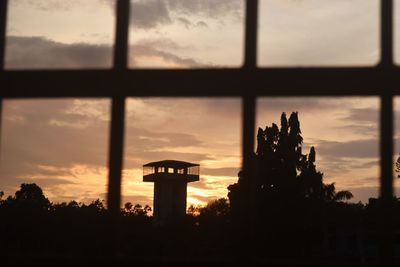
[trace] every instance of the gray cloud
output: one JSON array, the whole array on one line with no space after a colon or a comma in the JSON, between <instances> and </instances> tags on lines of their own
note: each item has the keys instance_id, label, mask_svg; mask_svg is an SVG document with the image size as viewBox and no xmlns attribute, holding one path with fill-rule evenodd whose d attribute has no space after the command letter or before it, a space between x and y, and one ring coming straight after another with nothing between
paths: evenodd
<instances>
[{"instance_id":1,"label":"gray cloud","mask_svg":"<svg viewBox=\"0 0 400 267\"><path fill-rule=\"evenodd\" d=\"M342 119L346 120L351 121L355 123L368 123L377 124L378 122L379 114L379 110L375 108L352 108L347 112L349 112L348 116L347 116Z\"/></svg>"},{"instance_id":2,"label":"gray cloud","mask_svg":"<svg viewBox=\"0 0 400 267\"><path fill-rule=\"evenodd\" d=\"M161 24L168 24L172 22L167 5L166 1L154 0L147 0L143 1L139 0L136 0L131 2L131 24L135 27L146 29L153 28Z\"/></svg>"},{"instance_id":3,"label":"gray cloud","mask_svg":"<svg viewBox=\"0 0 400 267\"><path fill-rule=\"evenodd\" d=\"M177 21L183 25L186 29L189 29L193 27L203 28L207 28L208 26L208 24L203 21L199 21L195 23L184 17L180 17L176 19L178 20Z\"/></svg>"},{"instance_id":4,"label":"gray cloud","mask_svg":"<svg viewBox=\"0 0 400 267\"><path fill-rule=\"evenodd\" d=\"M24 37L8 36L6 43L6 55L5 64L6 68L17 69L29 68L31 69L54 68L98 68L111 67L112 51L111 46L103 45L95 45L82 43L72 44L65 44L52 41L42 37Z\"/></svg>"},{"instance_id":5,"label":"gray cloud","mask_svg":"<svg viewBox=\"0 0 400 267\"><path fill-rule=\"evenodd\" d=\"M5 65L7 69L59 69L82 68L104 68L111 67L112 61L112 47L107 45L96 45L83 43L71 44L66 44L60 43L41 37L27 37L7 36L6 58ZM152 42L142 45L138 44L131 47L131 61L134 68L138 57L158 57L167 62L179 65L183 67L203 67L208 66L190 58L182 58L171 53L162 51L159 43L169 43L170 46L174 46L173 41L160 40L162 41L153 40L154 45L158 44L159 48L152 47Z\"/></svg>"},{"instance_id":6,"label":"gray cloud","mask_svg":"<svg viewBox=\"0 0 400 267\"><path fill-rule=\"evenodd\" d=\"M376 137L379 132L378 126L379 120L379 112L378 108L349 108L347 115L341 119L347 124L342 126L338 127L340 129L349 130L355 133L365 135L365 136Z\"/></svg>"},{"instance_id":7,"label":"gray cloud","mask_svg":"<svg viewBox=\"0 0 400 267\"><path fill-rule=\"evenodd\" d=\"M131 24L135 27L143 29L151 29L161 25L169 24L173 22L172 14L179 14L187 16L203 16L210 18L221 20L228 17L235 19L241 19L243 15L243 0L133 0L131 3ZM40 10L49 12L60 11L67 11L79 5L86 4L86 0L82 1L70 0L12 0L12 5L17 5L26 6ZM101 5L106 5L110 7L114 15L115 5L115 0L96 0ZM197 24L188 21L191 26ZM197 26L205 26L202 23ZM97 4L94 2L88 4Z\"/></svg>"},{"instance_id":8,"label":"gray cloud","mask_svg":"<svg viewBox=\"0 0 400 267\"><path fill-rule=\"evenodd\" d=\"M357 158L361 159L368 158L379 158L379 139L373 138L369 138L371 139L347 141L345 142L329 141L319 140L316 145L317 153L321 154L325 158L329 159L340 158ZM395 148L400 147L400 138L395 138L394 140ZM365 167L372 166L374 161L370 161L361 166ZM395 151L394 156L397 155Z\"/></svg>"},{"instance_id":9,"label":"gray cloud","mask_svg":"<svg viewBox=\"0 0 400 267\"><path fill-rule=\"evenodd\" d=\"M378 156L379 141L376 139L368 139L364 140L357 140L345 142L327 141L323 141L319 142L317 146L317 150L321 155L342 158L377 158Z\"/></svg>"},{"instance_id":10,"label":"gray cloud","mask_svg":"<svg viewBox=\"0 0 400 267\"><path fill-rule=\"evenodd\" d=\"M179 17L177 20L186 28L188 29L191 25L192 27L192 23L187 19L183 17Z\"/></svg>"},{"instance_id":11,"label":"gray cloud","mask_svg":"<svg viewBox=\"0 0 400 267\"><path fill-rule=\"evenodd\" d=\"M337 129L341 131L343 130L348 131L350 131L354 133L370 137L375 137L377 136L379 132L379 127L378 129L377 121L374 125L368 124L349 124L341 126L335 127Z\"/></svg>"},{"instance_id":12,"label":"gray cloud","mask_svg":"<svg viewBox=\"0 0 400 267\"><path fill-rule=\"evenodd\" d=\"M207 18L217 19L221 21L229 17L237 20L242 18L244 9L242 0L134 0L131 5L131 13L132 17L131 22L134 27L144 29L150 29L158 26L172 23L174 19L172 14L177 14L178 16L177 21L181 23L186 27L193 26L204 26L207 24L203 21L195 23L191 21L190 17L195 16L203 16ZM180 15L188 16L190 18L184 18Z\"/></svg>"},{"instance_id":13,"label":"gray cloud","mask_svg":"<svg viewBox=\"0 0 400 267\"><path fill-rule=\"evenodd\" d=\"M243 0L167 0L168 6L170 10L181 13L188 14L198 15L202 15L206 17L216 18L232 16L240 19L243 12L244 7Z\"/></svg>"},{"instance_id":14,"label":"gray cloud","mask_svg":"<svg viewBox=\"0 0 400 267\"><path fill-rule=\"evenodd\" d=\"M208 24L206 22L202 21L198 21L195 25L196 27L200 27L207 28L208 26Z\"/></svg>"}]
</instances>

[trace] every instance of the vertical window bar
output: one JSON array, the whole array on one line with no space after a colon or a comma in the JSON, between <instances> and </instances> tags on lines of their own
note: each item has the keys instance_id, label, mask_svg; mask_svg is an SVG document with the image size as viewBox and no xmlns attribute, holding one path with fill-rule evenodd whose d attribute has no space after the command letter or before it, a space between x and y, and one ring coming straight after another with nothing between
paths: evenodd
<instances>
[{"instance_id":1,"label":"vertical window bar","mask_svg":"<svg viewBox=\"0 0 400 267\"><path fill-rule=\"evenodd\" d=\"M109 172L108 195L107 203L109 211L113 214L118 214L120 209L121 195L121 182L123 158L124 130L125 106L125 97L120 95L113 96L112 103L111 126L109 148ZM114 71L122 71L126 70L127 66L128 40L129 18L130 0L118 0L116 10L116 40L114 46Z\"/></svg>"},{"instance_id":2,"label":"vertical window bar","mask_svg":"<svg viewBox=\"0 0 400 267\"><path fill-rule=\"evenodd\" d=\"M381 0L381 10L380 14L381 22L380 20L381 26L381 65L390 67L393 63L393 0Z\"/></svg>"},{"instance_id":3,"label":"vertical window bar","mask_svg":"<svg viewBox=\"0 0 400 267\"><path fill-rule=\"evenodd\" d=\"M256 234L254 230L257 219L256 214L254 210L255 206L255 200L254 195L256 184L257 186L256 178L252 162L253 160L254 147L255 127L256 96L252 94L243 94L242 103L242 122L243 126L242 139L242 167L247 196L245 200L248 205L248 219L244 229L240 231L241 235L240 239L244 246L243 251L247 257L251 257L254 252L254 247L256 243L254 239ZM254 71L256 69L257 45L257 28L258 0L246 0L246 15L245 38L245 58L243 68L248 72ZM251 86L251 82L249 79L247 86Z\"/></svg>"},{"instance_id":4,"label":"vertical window bar","mask_svg":"<svg viewBox=\"0 0 400 267\"><path fill-rule=\"evenodd\" d=\"M4 68L5 50L5 48L6 30L7 10L8 4L8 0L1 0L0 3L0 70L1 72Z\"/></svg>"},{"instance_id":5,"label":"vertical window bar","mask_svg":"<svg viewBox=\"0 0 400 267\"><path fill-rule=\"evenodd\" d=\"M242 109L243 107L242 120L243 125L242 142L243 146L242 150L243 156L242 168L245 175L251 170L251 158L253 153L254 147L255 121L255 95L244 95ZM256 69L257 30L258 0L246 0L246 19L245 42L245 59L244 68L250 71Z\"/></svg>"},{"instance_id":6,"label":"vertical window bar","mask_svg":"<svg viewBox=\"0 0 400 267\"><path fill-rule=\"evenodd\" d=\"M392 208L393 188L393 97L391 91L392 88L384 88L381 98L380 125L380 148L381 166L380 189L380 194L382 209L381 208L382 216L380 216L380 239L381 243L380 250L380 254L382 263L388 264L392 263L393 257L393 237L391 213ZM393 0L381 0L381 62L380 66L382 71L390 73L390 71L393 66ZM385 86L393 86L385 81Z\"/></svg>"},{"instance_id":7,"label":"vertical window bar","mask_svg":"<svg viewBox=\"0 0 400 267\"><path fill-rule=\"evenodd\" d=\"M246 10L245 41L245 55L244 68L256 68L257 50L257 35L258 29L257 31L258 19L258 0L246 0Z\"/></svg>"},{"instance_id":8,"label":"vertical window bar","mask_svg":"<svg viewBox=\"0 0 400 267\"><path fill-rule=\"evenodd\" d=\"M7 14L8 0L1 0L0 3L0 76L3 69L4 71L5 50L6 30ZM0 148L1 148L2 118L2 113L3 101L1 95L0 98Z\"/></svg>"},{"instance_id":9,"label":"vertical window bar","mask_svg":"<svg viewBox=\"0 0 400 267\"><path fill-rule=\"evenodd\" d=\"M381 208L382 216L380 216L381 256L381 260L386 264L391 262L393 254L392 253L392 219L391 212L392 208L393 186L393 132L393 100L391 95L385 95L381 97L380 126L380 147L381 167L380 188Z\"/></svg>"}]
</instances>

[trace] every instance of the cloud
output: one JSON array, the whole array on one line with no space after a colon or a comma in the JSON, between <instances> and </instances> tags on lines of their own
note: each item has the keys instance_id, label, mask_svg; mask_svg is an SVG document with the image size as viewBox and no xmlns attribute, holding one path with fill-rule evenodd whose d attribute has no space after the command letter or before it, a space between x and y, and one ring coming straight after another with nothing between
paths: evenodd
<instances>
[{"instance_id":1,"label":"cloud","mask_svg":"<svg viewBox=\"0 0 400 267\"><path fill-rule=\"evenodd\" d=\"M106 100L67 99L65 100L8 100L4 102L2 145L2 156L0 164L0 190L4 190L6 194L14 192L22 182L36 182L46 190L46 194L54 201L67 201L74 198L81 201L96 199L100 191L104 192L107 181L107 168L110 101ZM174 127L167 129L155 131L150 126L140 127L133 127L129 122L132 118L128 118L126 139L124 168L136 168L140 170L143 164L152 161L167 159L174 159L194 162L213 161L218 161L219 154L207 153L204 141L188 131L171 131ZM223 174L224 168L218 169L205 170L205 173ZM145 198L139 197L144 194L139 191L137 200L142 199L141 204L150 204ZM197 107L207 109L208 101L204 101L203 106L198 103ZM173 115L176 111L171 105L168 114ZM177 123L179 120L167 123ZM215 190L213 185L209 190ZM225 171L231 171L227 167Z\"/></svg>"},{"instance_id":2,"label":"cloud","mask_svg":"<svg viewBox=\"0 0 400 267\"><path fill-rule=\"evenodd\" d=\"M356 123L369 123L377 125L376 124L378 123L379 115L379 110L375 108L350 108L348 111L348 115L342 119L347 120Z\"/></svg>"},{"instance_id":3,"label":"cloud","mask_svg":"<svg viewBox=\"0 0 400 267\"><path fill-rule=\"evenodd\" d=\"M287 111L287 115L291 115L289 112L295 111L299 111L303 110L307 112L315 111L317 112L326 109L332 109L340 107L342 108L350 105L346 98L320 97L263 97L258 99L257 106L259 112L266 113Z\"/></svg>"},{"instance_id":4,"label":"cloud","mask_svg":"<svg viewBox=\"0 0 400 267\"><path fill-rule=\"evenodd\" d=\"M184 17L178 17L176 20L181 24L187 29L189 29L193 27L202 28L207 28L208 26L208 24L207 23L203 21L199 21L195 23Z\"/></svg>"},{"instance_id":5,"label":"cloud","mask_svg":"<svg viewBox=\"0 0 400 267\"><path fill-rule=\"evenodd\" d=\"M65 10L69 10L72 6L77 4L75 0L61 0L63 1L57 0L11 0L9 4L15 5L19 5L32 7L41 10L46 11L50 11L59 10L57 11ZM105 1L110 1L108 0L102 0Z\"/></svg>"},{"instance_id":6,"label":"cloud","mask_svg":"<svg viewBox=\"0 0 400 267\"><path fill-rule=\"evenodd\" d=\"M183 133L172 132L168 132L157 130L154 131L142 128L133 127L129 125L127 131L129 134L126 138L127 147L136 150L153 151L151 150L158 149L178 148L185 147L196 147L203 146L203 142L195 136L191 134Z\"/></svg>"},{"instance_id":7,"label":"cloud","mask_svg":"<svg viewBox=\"0 0 400 267\"><path fill-rule=\"evenodd\" d=\"M202 21L195 23L191 22L194 16L201 16L208 19L211 18L221 21L227 18L232 18L236 20L241 19L244 8L242 0L134 0L131 4L131 23L136 28L147 30L163 25L167 25L172 23L175 20L182 24L187 28L194 25L203 27L207 25L204 21ZM183 14L186 18L182 17Z\"/></svg>"},{"instance_id":8,"label":"cloud","mask_svg":"<svg viewBox=\"0 0 400 267\"><path fill-rule=\"evenodd\" d=\"M195 25L196 27L200 27L207 28L208 26L208 24L206 22L202 21L198 21Z\"/></svg>"},{"instance_id":9,"label":"cloud","mask_svg":"<svg viewBox=\"0 0 400 267\"><path fill-rule=\"evenodd\" d=\"M350 131L354 133L368 137L377 137L379 132L379 129L377 123L379 122L374 122L376 123L372 125L370 124L355 124L357 123L351 124L347 124L342 126L334 127L337 129L341 131Z\"/></svg>"},{"instance_id":10,"label":"cloud","mask_svg":"<svg viewBox=\"0 0 400 267\"><path fill-rule=\"evenodd\" d=\"M142 151L132 152L134 151L129 152L125 160L125 168L137 168L149 162L171 159L191 162L198 163L202 161L209 160L215 160L215 157L204 153L191 153L177 152L165 150L166 151Z\"/></svg>"},{"instance_id":11,"label":"cloud","mask_svg":"<svg viewBox=\"0 0 400 267\"><path fill-rule=\"evenodd\" d=\"M378 156L379 141L376 139L367 139L365 140L355 140L346 142L328 141L323 141L319 142L316 148L319 153L323 156L328 156L340 158L377 158Z\"/></svg>"},{"instance_id":12,"label":"cloud","mask_svg":"<svg viewBox=\"0 0 400 267\"><path fill-rule=\"evenodd\" d=\"M72 100L8 100L4 102L3 113L2 142L1 151L2 157L0 163L0 183L2 187L10 184L15 186L21 181L17 179L32 179L43 181L49 184L50 179L55 179L61 182L67 179L72 182L80 173L95 172L97 168L106 167L107 161L108 122L100 118L96 118L89 113L84 115L74 111L76 101ZM109 101L105 100L96 100L99 112L107 112ZM52 120L70 122L64 126L51 124ZM76 165L84 165L85 168L81 167L76 170ZM82 127L73 127L76 125L82 125ZM78 102L78 107L83 104ZM20 118L15 121L15 117ZM89 102L92 100L84 100Z\"/></svg>"},{"instance_id":13,"label":"cloud","mask_svg":"<svg viewBox=\"0 0 400 267\"><path fill-rule=\"evenodd\" d=\"M72 181L67 179L55 178L37 178L32 182L34 182L40 186L41 187L51 187L57 185L61 185L76 184L76 183ZM21 183L25 182L27 181L21 181Z\"/></svg>"},{"instance_id":14,"label":"cloud","mask_svg":"<svg viewBox=\"0 0 400 267\"><path fill-rule=\"evenodd\" d=\"M188 26L207 27L207 22L201 21L193 22L196 18L194 17L202 17L205 19L213 19L221 22L225 20L225 19L242 20L244 12L244 0L133 0L131 3L131 25L136 28L147 30L170 24L176 21L184 22L184 27ZM114 1L110 0L98 0L101 4L106 4L114 9Z\"/></svg>"},{"instance_id":15,"label":"cloud","mask_svg":"<svg viewBox=\"0 0 400 267\"><path fill-rule=\"evenodd\" d=\"M260 40L261 48L259 61L261 65L288 66L309 66L334 65L338 66L349 65L367 65L376 64L379 57L379 26L379 18L377 10L379 9L379 1L337 1L334 6L328 1L308 0L299 5L294 5L292 1L262 1L260 5L260 12L264 15L260 17ZM355 16L359 19L354 20Z\"/></svg>"},{"instance_id":16,"label":"cloud","mask_svg":"<svg viewBox=\"0 0 400 267\"><path fill-rule=\"evenodd\" d=\"M111 67L112 61L112 47L108 45L96 45L83 43L67 44L57 42L41 37L31 37L7 36L6 55L5 65L7 69L59 69L84 68L106 68ZM161 49L162 43L168 43L164 38L159 41L155 40L151 43L133 45L131 48L131 61L134 68L137 64L135 63L142 58L154 57L161 61L188 68L193 67L200 67L211 66L199 62L193 59L180 57L169 52L165 52ZM173 41L169 41L170 47L174 45ZM152 47L152 43L161 48Z\"/></svg>"},{"instance_id":17,"label":"cloud","mask_svg":"<svg viewBox=\"0 0 400 267\"><path fill-rule=\"evenodd\" d=\"M223 168L201 168L201 173L202 175L221 176L228 176L237 177L238 173L240 169L239 167L227 167Z\"/></svg>"},{"instance_id":18,"label":"cloud","mask_svg":"<svg viewBox=\"0 0 400 267\"><path fill-rule=\"evenodd\" d=\"M26 37L8 36L6 42L6 52L5 67L11 69L22 69L26 68L30 69L57 68L98 68L111 67L111 60L112 50L111 46L103 45L97 45L81 43L73 44L65 44L57 42L41 37Z\"/></svg>"},{"instance_id":19,"label":"cloud","mask_svg":"<svg viewBox=\"0 0 400 267\"><path fill-rule=\"evenodd\" d=\"M206 196L194 194L193 195L192 193L191 198L193 198L199 201L199 202L208 203L214 200L218 199L218 197L214 196Z\"/></svg>"},{"instance_id":20,"label":"cloud","mask_svg":"<svg viewBox=\"0 0 400 267\"><path fill-rule=\"evenodd\" d=\"M180 17L177 19L185 28L189 29L192 24L189 20L183 17Z\"/></svg>"},{"instance_id":21,"label":"cloud","mask_svg":"<svg viewBox=\"0 0 400 267\"><path fill-rule=\"evenodd\" d=\"M175 55L171 53L160 50L153 47L141 45L134 45L131 51L133 56L131 57L132 67L141 66L143 64L139 64L138 61L142 57L149 58L153 57L158 58L166 62L174 65L179 67L194 68L199 68L212 67L212 64L205 64L191 58L186 58ZM161 63L157 63L158 67Z\"/></svg>"},{"instance_id":22,"label":"cloud","mask_svg":"<svg viewBox=\"0 0 400 267\"><path fill-rule=\"evenodd\" d=\"M183 46L181 45L168 38L160 37L158 38L146 38L148 39L143 38L135 42L136 45L151 47L155 49L161 50L165 49L170 50L186 50L191 48L193 47Z\"/></svg>"},{"instance_id":23,"label":"cloud","mask_svg":"<svg viewBox=\"0 0 400 267\"><path fill-rule=\"evenodd\" d=\"M167 6L165 1L153 0L135 0L131 2L131 24L135 27L144 29L148 29L156 27L162 24L168 24L172 22Z\"/></svg>"},{"instance_id":24,"label":"cloud","mask_svg":"<svg viewBox=\"0 0 400 267\"><path fill-rule=\"evenodd\" d=\"M174 12L192 15L199 15L216 19L218 18L232 16L240 19L243 12L244 6L244 0L167 0L168 6L170 10Z\"/></svg>"}]
</instances>

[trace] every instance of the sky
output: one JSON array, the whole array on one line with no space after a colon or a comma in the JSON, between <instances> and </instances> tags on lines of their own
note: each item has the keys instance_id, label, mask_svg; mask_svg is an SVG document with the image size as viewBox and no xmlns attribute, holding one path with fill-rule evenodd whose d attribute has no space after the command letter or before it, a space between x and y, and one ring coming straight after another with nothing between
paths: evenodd
<instances>
[{"instance_id":1,"label":"sky","mask_svg":"<svg viewBox=\"0 0 400 267\"><path fill-rule=\"evenodd\" d=\"M110 99L24 99L4 101L0 169L0 189L8 195L13 194L22 182L37 182L52 202L75 200L89 202L97 198L105 199L107 183L107 158L110 116ZM122 187L123 201L152 205L153 183L142 183L142 165L155 160L174 159L200 163L200 181L188 185L188 204L204 204L211 200L228 195L226 186L236 182L241 160L241 101L237 98L128 98L127 105L125 148ZM282 66L367 66L376 64L379 59L379 5L377 0L260 0L258 61L259 67ZM132 0L131 5L129 68L237 68L243 63L244 7L242 0ZM378 123L379 99L354 97L338 98L302 98L259 98L257 102L257 127L263 128L279 122L281 113L298 111L304 142L305 154L311 145L316 147L318 169L323 172L325 182L334 182L337 188L353 191L355 201L368 201L368 197L377 196L379 171L378 152ZM7 30L6 69L66 69L111 68L114 37L114 0L10 0ZM395 42L396 62L400 57L399 34L396 27ZM396 155L399 151L400 125L396 125ZM400 110L400 101L396 101L396 110ZM400 12L400 5L396 5L396 15Z\"/></svg>"}]
</instances>

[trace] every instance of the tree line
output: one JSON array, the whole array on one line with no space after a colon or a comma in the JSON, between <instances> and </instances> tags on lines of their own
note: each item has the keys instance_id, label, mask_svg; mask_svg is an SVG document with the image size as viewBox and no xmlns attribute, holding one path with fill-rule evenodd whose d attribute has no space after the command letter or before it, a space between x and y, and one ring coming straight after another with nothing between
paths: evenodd
<instances>
[{"instance_id":1,"label":"tree line","mask_svg":"<svg viewBox=\"0 0 400 267\"><path fill-rule=\"evenodd\" d=\"M0 234L5 242L0 242L0 249L12 257L24 255L32 257L66 255L77 257L95 257L100 258L117 249L120 254L134 261L190 261L194 259L208 261L227 261L232 262L249 258L267 262L272 259L301 260L319 259L329 262L374 262L377 258L377 233L380 208L380 200L371 198L369 203L348 203L354 196L349 190L337 191L334 183L324 183L324 175L317 167L317 152L315 147L311 147L306 155L303 151L303 139L297 112L293 112L288 119L285 113L281 115L280 126L273 124L257 131L257 147L251 158L251 167L247 173L239 171L237 182L228 186L227 198L216 199L204 206L189 206L186 217L181 221L170 225L158 226L152 224L151 207L127 202L122 208L117 223L110 217L102 200L98 199L88 204L75 202L51 203L37 184L22 184L16 194L3 199L4 193L0 193ZM396 214L393 218L393 225L400 231L400 200L393 198Z\"/></svg>"}]
</instances>

